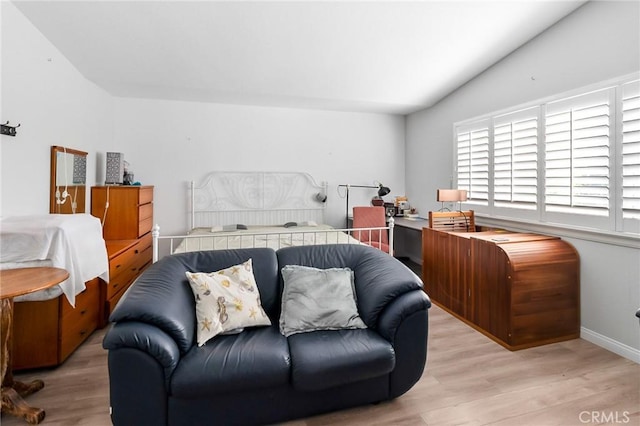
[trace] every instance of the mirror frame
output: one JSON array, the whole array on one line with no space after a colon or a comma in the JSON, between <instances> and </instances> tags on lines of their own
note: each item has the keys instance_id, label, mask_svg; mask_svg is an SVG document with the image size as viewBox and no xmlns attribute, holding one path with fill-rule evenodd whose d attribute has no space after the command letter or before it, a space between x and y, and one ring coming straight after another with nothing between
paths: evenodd
<instances>
[{"instance_id":1,"label":"mirror frame","mask_svg":"<svg viewBox=\"0 0 640 426\"><path fill-rule=\"evenodd\" d=\"M66 202L62 204L57 204L56 199L56 192L57 188L56 181L58 166L57 161L58 153L64 153L87 157L87 152L60 146L51 146L51 163L50 186L50 213L55 214L62 214L85 213L86 205L86 182L87 178L85 170L85 182L81 185L75 185L67 183L66 188L73 188L76 207L74 211L72 206L72 202Z\"/></svg>"}]
</instances>

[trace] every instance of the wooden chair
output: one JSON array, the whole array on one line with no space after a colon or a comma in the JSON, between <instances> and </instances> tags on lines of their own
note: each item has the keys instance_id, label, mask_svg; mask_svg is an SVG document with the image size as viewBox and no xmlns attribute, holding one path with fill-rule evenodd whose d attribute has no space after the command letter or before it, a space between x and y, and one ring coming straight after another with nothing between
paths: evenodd
<instances>
[{"instance_id":1,"label":"wooden chair","mask_svg":"<svg viewBox=\"0 0 640 426\"><path fill-rule=\"evenodd\" d=\"M385 208L381 206L358 206L353 208L353 228L382 228L387 226L386 221ZM368 230L360 231L354 230L352 237L364 243L377 248L389 254L389 246L387 230Z\"/></svg>"},{"instance_id":2,"label":"wooden chair","mask_svg":"<svg viewBox=\"0 0 640 426\"><path fill-rule=\"evenodd\" d=\"M442 231L469 232L475 232L475 224L474 213L473 209L468 211L442 211L434 212L430 211L428 216L430 228Z\"/></svg>"}]
</instances>

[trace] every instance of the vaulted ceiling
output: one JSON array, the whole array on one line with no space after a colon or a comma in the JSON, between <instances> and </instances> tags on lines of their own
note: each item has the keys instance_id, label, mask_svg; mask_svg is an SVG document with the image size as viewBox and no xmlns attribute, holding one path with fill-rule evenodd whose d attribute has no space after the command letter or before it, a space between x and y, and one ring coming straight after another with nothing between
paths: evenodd
<instances>
[{"instance_id":1,"label":"vaulted ceiling","mask_svg":"<svg viewBox=\"0 0 640 426\"><path fill-rule=\"evenodd\" d=\"M70 61L83 75L115 96L224 103L405 114L429 107L582 5L584 1L477 1L284 1L13 1L15 5Z\"/></svg>"}]
</instances>

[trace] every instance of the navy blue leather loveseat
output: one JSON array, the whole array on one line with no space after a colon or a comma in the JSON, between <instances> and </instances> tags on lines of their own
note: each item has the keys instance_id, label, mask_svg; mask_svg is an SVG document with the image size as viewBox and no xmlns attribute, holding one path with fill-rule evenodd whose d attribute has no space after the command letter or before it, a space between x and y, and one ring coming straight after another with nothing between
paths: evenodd
<instances>
[{"instance_id":1,"label":"navy blue leather loveseat","mask_svg":"<svg viewBox=\"0 0 640 426\"><path fill-rule=\"evenodd\" d=\"M102 344L108 351L112 420L115 425L191 425L267 424L395 398L409 390L421 377L426 363L429 300L418 277L399 261L371 247L355 245L325 245L285 248L276 252L267 248L194 252L167 256L147 269L127 292L111 315L112 326ZM358 311L367 328L310 332L283 337L278 328L283 283L280 271L286 265L301 265L319 268L350 267L354 272ZM217 336L200 348L196 343L195 299L185 276L185 271L216 271L245 261L251 257L263 308L271 320L272 326L247 328L241 334Z\"/></svg>"}]
</instances>

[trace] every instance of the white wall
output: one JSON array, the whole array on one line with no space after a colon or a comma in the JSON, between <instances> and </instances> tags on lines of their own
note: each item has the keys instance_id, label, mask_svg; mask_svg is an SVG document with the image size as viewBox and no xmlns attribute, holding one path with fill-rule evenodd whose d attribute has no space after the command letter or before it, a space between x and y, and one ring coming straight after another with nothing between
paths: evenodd
<instances>
[{"instance_id":1,"label":"white wall","mask_svg":"<svg viewBox=\"0 0 640 426\"><path fill-rule=\"evenodd\" d=\"M96 148L108 146L112 139L113 125L113 102L111 96L84 78L66 59L10 2L0 1L2 68L0 87L1 120L9 120L12 125L20 123L16 137L0 136L0 217L30 214L45 214L49 212L50 150L51 145L59 145L88 152L87 163L88 185L96 183ZM87 195L87 213L90 208Z\"/></svg>"},{"instance_id":2,"label":"white wall","mask_svg":"<svg viewBox=\"0 0 640 426\"><path fill-rule=\"evenodd\" d=\"M404 118L390 115L338 112L170 101L131 99L115 99L115 148L124 153L137 181L155 186L155 208L154 221L160 225L163 233L184 233L188 227L187 194L189 180L201 180L207 172L215 171L303 171L312 175L318 183L328 181L327 222L338 227L344 226L345 202L337 193L337 184L373 184L374 180L381 181L393 191L386 199L391 201L394 195L404 195ZM376 190L351 190L350 205L369 203Z\"/></svg>"},{"instance_id":3,"label":"white wall","mask_svg":"<svg viewBox=\"0 0 640 426\"><path fill-rule=\"evenodd\" d=\"M137 180L155 186L155 220L162 226L163 232L182 233L187 229L187 207L185 199L188 181L200 179L211 170L302 171L310 173L318 182L328 181L327 220L335 226L343 226L345 202L337 193L337 184L371 184L378 180L393 189L387 200L404 193L404 118L390 115L352 113L165 101L114 98L84 78L66 59L10 2L0 3L2 46L2 70L0 89L1 119L21 124L16 138L2 136L0 143L0 217L19 215L49 213L50 145L60 145L88 152L88 185L104 183L105 152L123 152ZM351 190L351 205L368 203L375 190ZM90 210L88 193L86 210Z\"/></svg>"},{"instance_id":4,"label":"white wall","mask_svg":"<svg viewBox=\"0 0 640 426\"><path fill-rule=\"evenodd\" d=\"M435 189L449 186L453 171L453 123L631 73L640 71L640 14L638 2L590 2L431 108L411 115L407 117L406 184L408 197L422 212L439 208L435 200ZM581 308L583 336L640 362L640 334L637 320L633 315L640 306L640 254L637 249L620 247L569 238L581 255Z\"/></svg>"}]
</instances>

